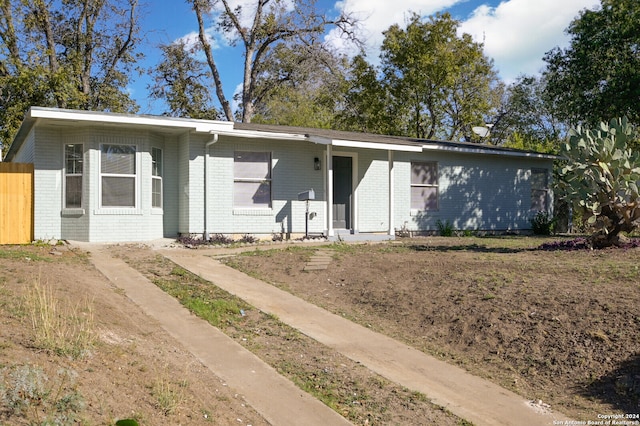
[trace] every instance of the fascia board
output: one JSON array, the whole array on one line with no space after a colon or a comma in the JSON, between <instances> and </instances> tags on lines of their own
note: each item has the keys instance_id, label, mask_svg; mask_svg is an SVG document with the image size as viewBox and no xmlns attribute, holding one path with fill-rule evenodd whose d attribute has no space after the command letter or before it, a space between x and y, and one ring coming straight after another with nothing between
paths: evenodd
<instances>
[{"instance_id":1,"label":"fascia board","mask_svg":"<svg viewBox=\"0 0 640 426\"><path fill-rule=\"evenodd\" d=\"M316 136L309 136L309 141L317 144L330 145L338 147L351 148L378 149L379 150L401 151L410 152L422 152L422 147L415 145L405 145L385 143L345 140L333 139Z\"/></svg>"},{"instance_id":2,"label":"fascia board","mask_svg":"<svg viewBox=\"0 0 640 426\"><path fill-rule=\"evenodd\" d=\"M448 146L440 144L428 144L421 147L426 151L439 151L472 154L496 155L499 156L522 157L529 158L554 160L562 158L551 154L538 153L523 151L507 151L477 148L467 148L455 146Z\"/></svg>"},{"instance_id":3,"label":"fascia board","mask_svg":"<svg viewBox=\"0 0 640 426\"><path fill-rule=\"evenodd\" d=\"M30 117L34 119L43 119L58 120L74 122L91 122L109 124L115 124L147 126L162 127L181 128L198 132L207 133L218 130L228 130L233 128L233 123L229 122L184 119L169 117L157 117L93 112L69 110L64 110L34 107L30 111Z\"/></svg>"}]
</instances>

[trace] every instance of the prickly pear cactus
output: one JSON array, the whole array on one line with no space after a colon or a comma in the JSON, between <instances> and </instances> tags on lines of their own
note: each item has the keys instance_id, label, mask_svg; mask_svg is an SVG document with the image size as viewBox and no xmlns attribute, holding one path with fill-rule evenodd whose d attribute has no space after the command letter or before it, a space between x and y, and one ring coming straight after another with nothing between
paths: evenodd
<instances>
[{"instance_id":1,"label":"prickly pear cactus","mask_svg":"<svg viewBox=\"0 0 640 426\"><path fill-rule=\"evenodd\" d=\"M612 120L609 125L601 123L600 128L595 130L579 127L571 130L568 142L562 147L561 154L567 161L560 171L559 191L577 209L583 210L586 221L596 229L591 239L594 248L619 244L621 237L620 232L630 232L640 225L640 213L638 184L640 184L640 153L629 148L630 142L638 136L626 118Z\"/></svg>"}]
</instances>

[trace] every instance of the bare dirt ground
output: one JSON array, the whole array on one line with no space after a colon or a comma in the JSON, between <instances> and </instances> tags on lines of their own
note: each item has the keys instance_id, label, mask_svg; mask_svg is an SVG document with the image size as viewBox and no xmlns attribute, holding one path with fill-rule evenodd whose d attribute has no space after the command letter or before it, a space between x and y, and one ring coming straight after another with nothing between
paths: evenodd
<instances>
[{"instance_id":1,"label":"bare dirt ground","mask_svg":"<svg viewBox=\"0 0 640 426\"><path fill-rule=\"evenodd\" d=\"M640 248L596 251L535 251L544 240L533 238L427 238L379 244L327 246L336 253L327 270L303 272L304 265L319 247L294 246L230 257L226 262L339 314L408 343L499 384L578 419L597 420L597 415L640 413ZM16 372L21 366L41 367L49 379L45 386L80 396L85 405L74 415L84 424L109 424L126 417L137 418L143 424L267 424L261 416L139 311L136 306L93 269L84 254L61 247L0 247L0 386L16 388ZM430 403L424 396L397 386L241 302L233 302L243 314L233 311L218 327L356 424L467 424ZM91 316L96 342L80 356L59 355L36 344L25 295L35 281L53 287L59 300L72 306L84 306L89 299L92 309L79 309L82 315ZM183 271L144 245L119 245L111 249L158 284L188 289L188 294L208 300L228 299L219 289ZM24 424L41 419L52 398L31 402L36 409L19 413L5 403L0 406L0 424ZM60 367L75 372L75 378L58 387ZM68 397L61 406L68 414L72 405Z\"/></svg>"},{"instance_id":2,"label":"bare dirt ground","mask_svg":"<svg viewBox=\"0 0 640 426\"><path fill-rule=\"evenodd\" d=\"M596 421L599 415L622 414L633 420L639 420L640 404L640 248L600 250L554 251L535 250L545 240L534 238L431 238L402 240L390 244L336 245L334 260L326 271L303 272L304 265L315 249L296 248L266 254L255 252L227 260L230 264L312 302L451 362L514 391L531 400L540 401L575 418Z\"/></svg>"},{"instance_id":3,"label":"bare dirt ground","mask_svg":"<svg viewBox=\"0 0 640 426\"><path fill-rule=\"evenodd\" d=\"M266 421L229 388L153 322L91 266L84 254L58 246L0 246L0 425L50 424L73 425L112 425L119 419L134 418L142 425L267 425ZM27 295L36 283L53 291L60 311L86 319L92 330L93 342L85 353L74 356L46 348L36 342Z\"/></svg>"}]
</instances>

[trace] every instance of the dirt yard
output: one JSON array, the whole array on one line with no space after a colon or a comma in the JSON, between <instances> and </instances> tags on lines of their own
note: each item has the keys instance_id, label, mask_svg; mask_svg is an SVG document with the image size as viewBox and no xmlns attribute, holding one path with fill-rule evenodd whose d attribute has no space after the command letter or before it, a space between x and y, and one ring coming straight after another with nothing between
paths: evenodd
<instances>
[{"instance_id":1,"label":"dirt yard","mask_svg":"<svg viewBox=\"0 0 640 426\"><path fill-rule=\"evenodd\" d=\"M489 379L530 399L542 402L575 418L596 421L598 414L622 413L634 418L640 411L640 248L601 250L551 251L535 250L545 240L533 238L453 238L432 237L410 241L402 240L390 244L334 245L334 260L326 271L303 272L303 266L314 250L297 248L265 254L253 252L226 261L231 264L316 304L463 367L473 373Z\"/></svg>"},{"instance_id":2,"label":"dirt yard","mask_svg":"<svg viewBox=\"0 0 640 426\"><path fill-rule=\"evenodd\" d=\"M138 310L136 306L94 269L84 254L68 250L63 246L0 246L0 425L62 424L112 425L119 419L134 418L142 425L264 425L269 424L220 380L181 347L156 324ZM36 339L32 322L29 294L37 286L47 288L57 301L57 310L72 323L76 319L88 327L93 341L80 353L66 348L80 347L80 341L71 341L68 346L51 347ZM48 316L46 309L37 309L40 318ZM48 327L72 334L70 329Z\"/></svg>"},{"instance_id":3,"label":"dirt yard","mask_svg":"<svg viewBox=\"0 0 640 426\"><path fill-rule=\"evenodd\" d=\"M296 247L249 252L224 261L343 316L401 340L517 392L529 400L540 401L577 419L597 420L597 415L640 413L640 248L593 251L544 251L535 249L545 240L530 238L428 238L379 244L327 246L335 252L328 270L304 272L303 267L318 247ZM144 315L91 266L85 254L60 246L0 247L0 398L12 389L21 395L38 393L23 383L38 383L37 370L48 376L40 396L19 412L17 406L0 405L0 424L30 424L57 410L86 424L114 424L117 419L135 418L145 425L266 424L263 418ZM463 425L467 423L432 405L423 395L398 387L246 305L240 317L222 322L220 328L302 387L316 394L355 424L434 424ZM61 304L73 307L73 315L92 325L94 340L86 351L61 354L36 341L28 295L36 283L53 288ZM187 287L202 297L216 288L182 271L149 248L141 245L114 246L112 250L155 282Z\"/></svg>"}]
</instances>

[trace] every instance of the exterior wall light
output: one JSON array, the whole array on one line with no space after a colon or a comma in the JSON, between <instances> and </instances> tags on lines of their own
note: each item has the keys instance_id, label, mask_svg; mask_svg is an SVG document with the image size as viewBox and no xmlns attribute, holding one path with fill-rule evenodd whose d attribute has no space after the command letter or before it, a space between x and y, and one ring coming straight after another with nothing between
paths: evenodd
<instances>
[{"instance_id":1,"label":"exterior wall light","mask_svg":"<svg viewBox=\"0 0 640 426\"><path fill-rule=\"evenodd\" d=\"M314 170L318 171L321 170L321 162L319 158L317 157L315 157L314 160Z\"/></svg>"}]
</instances>

